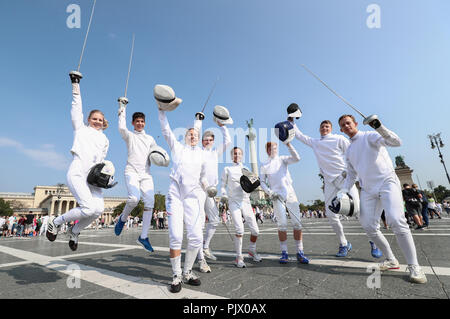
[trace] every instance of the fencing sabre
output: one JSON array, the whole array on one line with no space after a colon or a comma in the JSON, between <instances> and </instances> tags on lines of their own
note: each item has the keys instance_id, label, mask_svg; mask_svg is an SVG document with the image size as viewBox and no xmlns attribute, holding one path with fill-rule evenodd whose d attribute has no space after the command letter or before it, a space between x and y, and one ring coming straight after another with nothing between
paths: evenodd
<instances>
[{"instance_id":1,"label":"fencing sabre","mask_svg":"<svg viewBox=\"0 0 450 319\"><path fill-rule=\"evenodd\" d=\"M124 96L119 98L118 101L119 103L123 105L127 105L128 104L127 93L128 86L131 69L133 57L134 49L135 38L135 34L133 34L132 42L132 46L131 50L129 63L128 72L125 89L125 93Z\"/></svg>"},{"instance_id":2,"label":"fencing sabre","mask_svg":"<svg viewBox=\"0 0 450 319\"><path fill-rule=\"evenodd\" d=\"M370 123L372 121L378 117L375 115L370 115L368 118L355 107L344 98L336 92L331 88L315 74L304 65L302 64L301 66L308 72L313 76L327 88L335 95L359 114L364 118L364 124Z\"/></svg>"},{"instance_id":3,"label":"fencing sabre","mask_svg":"<svg viewBox=\"0 0 450 319\"><path fill-rule=\"evenodd\" d=\"M222 219L222 224L224 224L227 231L229 235L232 242L234 242L233 238L230 232L228 227L227 226L225 221L224 223ZM219 206L218 208L216 202L215 198L216 200L215 196L213 199L214 199L214 204L215 202L216 207L218 210L219 212ZM224 213L226 214L227 210L226 209Z\"/></svg>"},{"instance_id":4,"label":"fencing sabre","mask_svg":"<svg viewBox=\"0 0 450 319\"><path fill-rule=\"evenodd\" d=\"M205 117L203 112L204 112L205 109L214 91L218 81L219 81L219 77L218 76L213 86L203 107L201 111L196 113L196 119L198 116L198 119L203 120L204 120Z\"/></svg>"},{"instance_id":5,"label":"fencing sabre","mask_svg":"<svg viewBox=\"0 0 450 319\"><path fill-rule=\"evenodd\" d=\"M94 4L93 5L89 22L83 45L79 62L77 70L77 72L79 72L83 57L85 48L86 46L87 40L91 25L95 9L96 1L97 0L94 0Z\"/></svg>"}]
</instances>

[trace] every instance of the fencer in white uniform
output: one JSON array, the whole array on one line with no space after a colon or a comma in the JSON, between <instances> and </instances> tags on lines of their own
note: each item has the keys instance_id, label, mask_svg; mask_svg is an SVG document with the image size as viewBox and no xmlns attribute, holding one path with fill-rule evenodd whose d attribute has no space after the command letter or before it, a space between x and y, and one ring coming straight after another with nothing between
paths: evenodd
<instances>
[{"instance_id":1,"label":"fencer in white uniform","mask_svg":"<svg viewBox=\"0 0 450 319\"><path fill-rule=\"evenodd\" d=\"M72 89L72 101L71 116L74 133L74 140L71 152L73 156L73 160L69 168L67 175L68 188L75 198L79 207L75 207L59 217L51 216L48 221L47 238L51 241L55 241L60 225L78 220L80 221L72 227L67 230L70 237L69 246L72 250L76 250L78 245L78 236L81 231L88 226L104 212L104 202L101 188L88 184L87 177L91 168L95 165L101 163L105 160L109 146L109 140L102 131L108 127L107 122L102 112L98 110L91 111L87 120L87 126L84 122L79 82L81 77L71 73Z\"/></svg>"},{"instance_id":2,"label":"fencer in white uniform","mask_svg":"<svg viewBox=\"0 0 450 319\"><path fill-rule=\"evenodd\" d=\"M259 229L250 202L250 195L243 190L240 183L240 179L243 174L242 169L247 168L243 166L242 161L243 151L238 147L234 147L231 151L233 165L225 167L221 177L221 190L222 200L228 201L228 205L235 228L235 236L234 241L236 253L236 259L233 263L239 268L246 268L242 252L242 243L244 231L244 226L242 216L245 220L246 224L250 229L251 236L248 251L248 255L256 262L262 261L261 256L256 251L256 243L259 233Z\"/></svg>"},{"instance_id":3,"label":"fencer in white uniform","mask_svg":"<svg viewBox=\"0 0 450 319\"><path fill-rule=\"evenodd\" d=\"M153 137L145 133L145 115L140 112L135 112L132 117L132 124L135 131L128 131L126 124L126 108L128 101L126 98L119 98L119 116L118 125L121 136L126 143L128 155L127 162L125 169L125 177L128 194L126 204L115 227L115 234L119 236L131 212L138 204L142 193L144 205L142 232L136 241L148 251L154 252L148 237L148 233L151 223L154 205L154 184L150 169L151 165L149 155L152 148L157 145Z\"/></svg>"},{"instance_id":4,"label":"fencer in white uniform","mask_svg":"<svg viewBox=\"0 0 450 319\"><path fill-rule=\"evenodd\" d=\"M379 222L383 209L388 224L394 233L408 265L407 269L410 271L410 281L417 283L426 283L426 277L418 263L416 250L412 235L404 215L404 208L400 182L396 174L390 157L385 147L398 147L402 144L400 138L393 132L383 126L376 116L372 116L364 121L377 131L359 131L357 122L352 115L342 115L339 120L340 130L350 137L351 143L347 150L346 155L348 173L342 189L338 192L337 197L342 197L354 184L358 176L360 180L361 190L361 202L360 221L368 236L381 250L386 257L385 261L379 264L380 270L399 269L399 263L395 257L388 242L380 230Z\"/></svg>"},{"instance_id":5,"label":"fencer in white uniform","mask_svg":"<svg viewBox=\"0 0 450 319\"><path fill-rule=\"evenodd\" d=\"M288 120L292 122L295 130L295 137L303 143L313 149L321 173L324 179L324 191L326 215L330 224L337 236L339 243L339 249L336 257L345 257L352 248L352 244L346 240L343 227L338 215L333 213L329 208L333 199L341 188L347 173L347 166L345 158L345 153L350 143L344 136L332 133L332 123L327 120L322 121L319 128L321 138L313 138L303 133L294 122L293 118L289 116ZM359 213L359 194L355 185L349 189L349 193L352 197L355 205L355 211ZM372 257L378 258L382 256L381 252L374 243L370 241Z\"/></svg>"},{"instance_id":6,"label":"fencer in white uniform","mask_svg":"<svg viewBox=\"0 0 450 319\"><path fill-rule=\"evenodd\" d=\"M161 125L162 133L168 144L171 151L172 165L170 176L170 184L166 201L168 220L170 253L170 257L173 273L173 280L171 286L171 292L179 292L181 289L181 282L197 286L200 285L200 280L192 271L192 267L195 261L198 252L202 245L203 236L202 231L202 215L204 219L203 205L205 198L205 190L207 187L204 152L198 145L199 137L199 129L195 127L189 128L186 133L185 140L185 144L180 143L176 138L170 127L165 111L159 109L159 120ZM181 267L181 251L183 235L183 222L186 229L187 235L187 245L183 273Z\"/></svg>"},{"instance_id":7,"label":"fencer in white uniform","mask_svg":"<svg viewBox=\"0 0 450 319\"><path fill-rule=\"evenodd\" d=\"M275 215L277 219L278 233L280 242L281 256L279 262L283 264L289 262L287 243L287 221L286 210L287 210L293 226L294 238L297 250L297 260L301 263L308 264L309 260L304 254L303 250L302 229L299 204L295 191L292 184L293 182L287 166L296 163L300 161L300 156L290 142L286 144L290 153L290 156L278 156L278 144L273 142L266 143L266 151L269 156L269 160L260 167L260 179L262 189L269 195L272 200Z\"/></svg>"},{"instance_id":8,"label":"fencer in white uniform","mask_svg":"<svg viewBox=\"0 0 450 319\"><path fill-rule=\"evenodd\" d=\"M206 176L208 186L211 187L213 186L217 188L218 182L218 166L219 160L228 147L231 145L231 140L228 129L225 125L220 122L217 122L223 137L223 144L216 148L213 147L215 138L214 133L210 131L203 132L202 141L202 148L204 152ZM220 221L219 212L214 197L205 196L204 211L208 221L206 224L206 229L203 241L203 250L199 250L198 257L199 268L201 272L211 272L211 271L204 258L205 257L212 260L217 260L209 247L212 238ZM202 125L201 120L197 120L195 125L201 129Z\"/></svg>"}]
</instances>

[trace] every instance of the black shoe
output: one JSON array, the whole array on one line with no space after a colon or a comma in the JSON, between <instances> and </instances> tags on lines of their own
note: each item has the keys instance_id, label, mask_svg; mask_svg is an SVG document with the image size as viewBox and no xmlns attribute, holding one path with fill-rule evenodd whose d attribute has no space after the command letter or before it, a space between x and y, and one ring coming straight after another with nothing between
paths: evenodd
<instances>
[{"instance_id":1,"label":"black shoe","mask_svg":"<svg viewBox=\"0 0 450 319\"><path fill-rule=\"evenodd\" d=\"M200 279L191 271L183 275L183 282L190 285L195 286L200 286L201 284Z\"/></svg>"},{"instance_id":2,"label":"black shoe","mask_svg":"<svg viewBox=\"0 0 450 319\"><path fill-rule=\"evenodd\" d=\"M181 291L182 281L181 276L179 276L175 275L174 277L173 275L173 280L170 287L170 292L175 293L177 293Z\"/></svg>"},{"instance_id":3,"label":"black shoe","mask_svg":"<svg viewBox=\"0 0 450 319\"><path fill-rule=\"evenodd\" d=\"M76 251L78 247L78 238L79 234L76 234L72 232L72 230L73 226L68 229L67 234L68 234L70 238L69 242L69 246L72 251Z\"/></svg>"}]
</instances>

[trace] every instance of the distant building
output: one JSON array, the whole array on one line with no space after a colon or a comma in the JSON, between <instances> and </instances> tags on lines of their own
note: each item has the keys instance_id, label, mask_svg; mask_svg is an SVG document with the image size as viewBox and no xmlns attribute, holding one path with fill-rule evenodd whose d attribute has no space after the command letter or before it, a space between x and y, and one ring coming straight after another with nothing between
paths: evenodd
<instances>
[{"instance_id":1,"label":"distant building","mask_svg":"<svg viewBox=\"0 0 450 319\"><path fill-rule=\"evenodd\" d=\"M34 214L38 216L45 214L54 215L60 215L65 213L77 205L76 200L69 190L67 186L36 186L34 189L34 193L20 193L0 192L0 197L6 201L16 205L13 205L14 213L26 215L30 213ZM105 210L101 217L105 218L105 222L109 224L112 220L112 214L115 207L120 204L126 201L127 197L104 197Z\"/></svg>"}]
</instances>

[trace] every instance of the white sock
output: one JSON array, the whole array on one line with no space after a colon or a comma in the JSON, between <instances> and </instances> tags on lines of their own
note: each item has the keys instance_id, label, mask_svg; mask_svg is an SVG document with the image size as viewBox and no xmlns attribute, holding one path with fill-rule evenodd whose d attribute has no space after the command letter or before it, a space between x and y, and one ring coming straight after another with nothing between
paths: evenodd
<instances>
[{"instance_id":1,"label":"white sock","mask_svg":"<svg viewBox=\"0 0 450 319\"><path fill-rule=\"evenodd\" d=\"M186 249L183 273L185 274L192 270L193 265L197 256L197 255L199 248L189 248L187 249Z\"/></svg>"},{"instance_id":2,"label":"white sock","mask_svg":"<svg viewBox=\"0 0 450 319\"><path fill-rule=\"evenodd\" d=\"M243 237L239 237L235 236L235 240L234 241L236 253L238 257L242 255L242 245Z\"/></svg>"},{"instance_id":3,"label":"white sock","mask_svg":"<svg viewBox=\"0 0 450 319\"><path fill-rule=\"evenodd\" d=\"M201 247L198 251L197 257L198 261L202 260L204 259L204 255L203 250Z\"/></svg>"},{"instance_id":4,"label":"white sock","mask_svg":"<svg viewBox=\"0 0 450 319\"><path fill-rule=\"evenodd\" d=\"M127 203L125 206L123 211L121 215L121 220L122 222L126 222L128 217L129 216L131 212L136 206L132 206Z\"/></svg>"},{"instance_id":5,"label":"white sock","mask_svg":"<svg viewBox=\"0 0 450 319\"><path fill-rule=\"evenodd\" d=\"M173 258L170 258L171 263L172 267L173 275L175 275L179 276L182 274L181 263L181 255Z\"/></svg>"},{"instance_id":6,"label":"white sock","mask_svg":"<svg viewBox=\"0 0 450 319\"><path fill-rule=\"evenodd\" d=\"M303 244L302 240L295 240L297 249L298 252L303 251Z\"/></svg>"},{"instance_id":7,"label":"white sock","mask_svg":"<svg viewBox=\"0 0 450 319\"><path fill-rule=\"evenodd\" d=\"M256 242L251 242L250 240L249 245L249 247L248 245L250 251L256 251Z\"/></svg>"},{"instance_id":8,"label":"white sock","mask_svg":"<svg viewBox=\"0 0 450 319\"><path fill-rule=\"evenodd\" d=\"M144 239L148 237L148 232L151 225L152 214L153 214L152 210L147 210L149 211L144 211L143 216L142 229L141 236L140 234L141 239Z\"/></svg>"},{"instance_id":9,"label":"white sock","mask_svg":"<svg viewBox=\"0 0 450 319\"><path fill-rule=\"evenodd\" d=\"M206 226L205 239L203 248L205 249L209 248L209 245L212 238L216 231L216 226L215 226L208 224Z\"/></svg>"},{"instance_id":10,"label":"white sock","mask_svg":"<svg viewBox=\"0 0 450 319\"><path fill-rule=\"evenodd\" d=\"M280 248L283 253L284 250L287 254L288 250L287 245L287 240L283 241L280 241Z\"/></svg>"}]
</instances>

